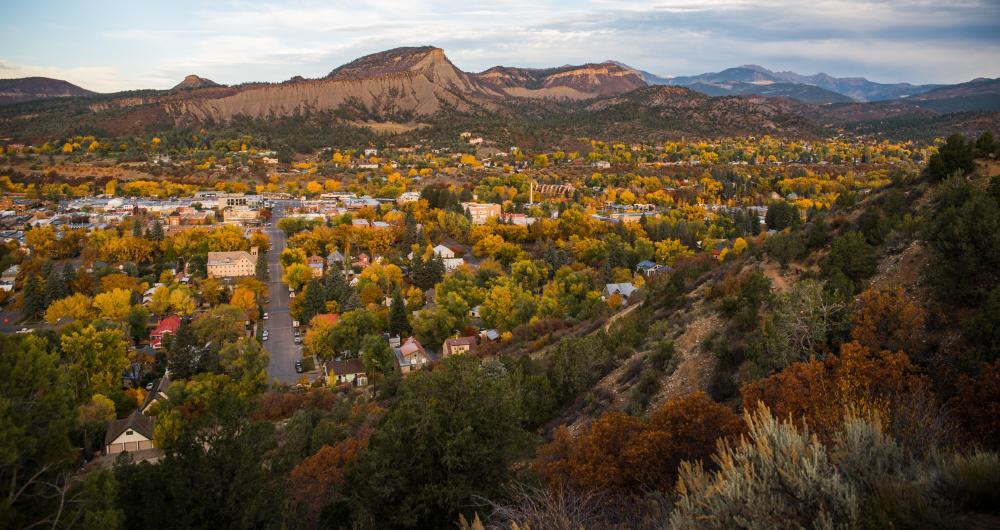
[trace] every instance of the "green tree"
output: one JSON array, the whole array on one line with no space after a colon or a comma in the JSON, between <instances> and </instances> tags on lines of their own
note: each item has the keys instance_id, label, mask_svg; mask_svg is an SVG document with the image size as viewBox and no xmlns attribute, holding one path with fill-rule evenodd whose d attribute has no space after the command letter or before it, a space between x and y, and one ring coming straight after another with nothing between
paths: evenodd
<instances>
[{"instance_id":1,"label":"green tree","mask_svg":"<svg viewBox=\"0 0 1000 530\"><path fill-rule=\"evenodd\" d=\"M961 134L955 134L948 137L945 144L939 148L938 152L930 157L926 171L931 180L940 181L956 173L965 174L971 173L975 168L975 153L973 144L967 142Z\"/></svg>"},{"instance_id":2,"label":"green tree","mask_svg":"<svg viewBox=\"0 0 1000 530\"><path fill-rule=\"evenodd\" d=\"M93 394L110 395L121 387L121 375L128 364L126 356L126 348L121 331L115 328L100 330L91 325L78 331L61 336L61 348L64 360L68 365L77 401L88 401Z\"/></svg>"},{"instance_id":3,"label":"green tree","mask_svg":"<svg viewBox=\"0 0 1000 530\"><path fill-rule=\"evenodd\" d=\"M219 352L219 362L223 370L235 380L247 383L258 389L267 388L267 375L266 371L270 358L269 354L255 338L243 336L234 342L226 343Z\"/></svg>"},{"instance_id":4,"label":"green tree","mask_svg":"<svg viewBox=\"0 0 1000 530\"><path fill-rule=\"evenodd\" d=\"M46 307L56 300L64 298L70 294L68 286L62 270L53 266L46 278L45 287L45 303Z\"/></svg>"},{"instance_id":5,"label":"green tree","mask_svg":"<svg viewBox=\"0 0 1000 530\"><path fill-rule=\"evenodd\" d=\"M410 326L407 315L407 311L401 290L397 288L393 294L389 311L388 324L388 332L393 336L405 336L410 333Z\"/></svg>"},{"instance_id":6,"label":"green tree","mask_svg":"<svg viewBox=\"0 0 1000 530\"><path fill-rule=\"evenodd\" d=\"M301 320L307 322L311 320L317 314L325 313L326 305L326 295L324 287L317 278L313 278L306 284L301 307Z\"/></svg>"},{"instance_id":7,"label":"green tree","mask_svg":"<svg viewBox=\"0 0 1000 530\"><path fill-rule=\"evenodd\" d=\"M21 301L21 308L26 318L33 320L41 318L46 308L45 298L45 294L41 279L37 274L30 274L24 286Z\"/></svg>"},{"instance_id":8,"label":"green tree","mask_svg":"<svg viewBox=\"0 0 1000 530\"><path fill-rule=\"evenodd\" d=\"M366 335L362 341L361 346L361 357L365 367L366 372L374 378L378 378L393 371L395 367L395 360L394 355L386 340L382 337L378 335Z\"/></svg>"},{"instance_id":9,"label":"green tree","mask_svg":"<svg viewBox=\"0 0 1000 530\"><path fill-rule=\"evenodd\" d=\"M439 368L431 372L420 372L406 379L402 385L398 402L390 409L357 462L348 472L346 490L355 509L355 521L378 521L379 526L394 528L443 528L453 524L463 507L474 505L477 498L495 496L510 477L510 466L526 442L526 435L519 423L520 414L507 378L485 368L478 359L466 356L446 358Z\"/></svg>"}]
</instances>

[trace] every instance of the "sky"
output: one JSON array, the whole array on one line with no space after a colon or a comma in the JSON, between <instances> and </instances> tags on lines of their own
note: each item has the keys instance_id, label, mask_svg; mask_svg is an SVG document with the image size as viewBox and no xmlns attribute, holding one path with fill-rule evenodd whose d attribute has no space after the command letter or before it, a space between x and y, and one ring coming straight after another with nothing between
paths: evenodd
<instances>
[{"instance_id":1,"label":"sky","mask_svg":"<svg viewBox=\"0 0 1000 530\"><path fill-rule=\"evenodd\" d=\"M85 1L9 0L0 16L0 78L43 76L63 79L99 93L144 88L169 88L191 73L228 85L252 81L282 81L297 75L320 78L336 67L366 54L401 46L433 45L442 48L454 64L465 71L480 71L495 65L541 67L616 60L661 76L700 74L749 63L806 74L822 72L837 76L862 76L878 82L957 83L980 77L1000 77L1000 0L777 0L764 2L744 0L355 0L347 1L179 0Z\"/></svg>"}]
</instances>

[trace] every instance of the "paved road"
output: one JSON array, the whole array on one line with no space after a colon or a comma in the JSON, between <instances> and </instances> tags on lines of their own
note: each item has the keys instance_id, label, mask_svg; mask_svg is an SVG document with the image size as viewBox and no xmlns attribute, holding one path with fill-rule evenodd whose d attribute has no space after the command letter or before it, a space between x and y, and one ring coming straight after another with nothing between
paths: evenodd
<instances>
[{"instance_id":1,"label":"paved road","mask_svg":"<svg viewBox=\"0 0 1000 530\"><path fill-rule=\"evenodd\" d=\"M289 309L290 298L287 285L282 282L282 274L279 256L286 244L286 234L277 228L277 222L282 216L284 206L280 203L274 207L271 226L265 230L270 238L271 246L267 259L270 273L268 289L270 301L265 308L269 316L268 320L262 322L270 337L263 344L270 353L270 363L268 367L268 373L271 378L284 383L295 384L302 375L295 372L294 361L301 359L301 346L294 344L294 335Z\"/></svg>"}]
</instances>

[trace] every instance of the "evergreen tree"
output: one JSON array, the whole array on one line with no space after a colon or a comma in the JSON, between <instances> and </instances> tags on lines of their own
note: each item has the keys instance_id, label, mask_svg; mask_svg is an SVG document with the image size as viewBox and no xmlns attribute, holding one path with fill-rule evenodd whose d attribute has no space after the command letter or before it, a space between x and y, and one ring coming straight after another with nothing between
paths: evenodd
<instances>
[{"instance_id":1,"label":"evergreen tree","mask_svg":"<svg viewBox=\"0 0 1000 530\"><path fill-rule=\"evenodd\" d=\"M405 303L400 289L396 289L393 294L388 319L388 330L390 335L407 336L410 331L410 326L407 317L407 311L405 307Z\"/></svg>"},{"instance_id":2,"label":"evergreen tree","mask_svg":"<svg viewBox=\"0 0 1000 530\"><path fill-rule=\"evenodd\" d=\"M62 276L67 285L67 290L70 292L69 285L76 277L76 272L74 267L70 262L66 262L63 268ZM71 292L67 294L72 294Z\"/></svg>"},{"instance_id":3,"label":"evergreen tree","mask_svg":"<svg viewBox=\"0 0 1000 530\"><path fill-rule=\"evenodd\" d=\"M325 301L336 301L340 307L342 306L348 294L349 287L341 271L332 267L328 271L325 280Z\"/></svg>"},{"instance_id":4,"label":"evergreen tree","mask_svg":"<svg viewBox=\"0 0 1000 530\"><path fill-rule=\"evenodd\" d=\"M139 217L133 217L132 233L133 237L141 237L142 233L142 224Z\"/></svg>"},{"instance_id":5,"label":"evergreen tree","mask_svg":"<svg viewBox=\"0 0 1000 530\"><path fill-rule=\"evenodd\" d=\"M158 220L153 222L152 227L150 230L150 239L154 241L162 241L164 237L163 224Z\"/></svg>"},{"instance_id":6,"label":"evergreen tree","mask_svg":"<svg viewBox=\"0 0 1000 530\"><path fill-rule=\"evenodd\" d=\"M22 294L22 303L21 307L24 314L27 318L32 320L40 318L46 307L44 289L39 275L33 273L28 279L25 284Z\"/></svg>"},{"instance_id":7,"label":"evergreen tree","mask_svg":"<svg viewBox=\"0 0 1000 530\"><path fill-rule=\"evenodd\" d=\"M62 271L55 267L50 267L50 271L46 278L45 287L45 305L46 307L55 301L63 298L69 295L69 290L65 280Z\"/></svg>"},{"instance_id":8,"label":"evergreen tree","mask_svg":"<svg viewBox=\"0 0 1000 530\"><path fill-rule=\"evenodd\" d=\"M197 338L191 325L186 322L182 321L175 335L171 335L167 341L166 348L169 366L172 377L176 379L188 379L197 372L199 353L197 345Z\"/></svg>"},{"instance_id":9,"label":"evergreen tree","mask_svg":"<svg viewBox=\"0 0 1000 530\"><path fill-rule=\"evenodd\" d=\"M256 269L255 274L257 279L263 282L267 282L269 278L267 259L267 253L262 250L258 253L256 264Z\"/></svg>"},{"instance_id":10,"label":"evergreen tree","mask_svg":"<svg viewBox=\"0 0 1000 530\"><path fill-rule=\"evenodd\" d=\"M317 278L312 278L308 283L305 289L301 315L303 321L308 322L316 315L325 312L325 304L326 300L324 287Z\"/></svg>"}]
</instances>

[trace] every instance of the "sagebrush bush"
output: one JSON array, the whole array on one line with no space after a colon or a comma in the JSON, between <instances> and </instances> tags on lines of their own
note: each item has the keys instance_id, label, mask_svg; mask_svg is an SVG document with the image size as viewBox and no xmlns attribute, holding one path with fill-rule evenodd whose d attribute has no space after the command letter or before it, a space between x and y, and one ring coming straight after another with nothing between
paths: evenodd
<instances>
[{"instance_id":1,"label":"sagebrush bush","mask_svg":"<svg viewBox=\"0 0 1000 530\"><path fill-rule=\"evenodd\" d=\"M981 510L1000 511L1000 456L996 453L977 450L967 455L957 454L946 460L943 465L943 473L944 481L950 495L954 497L968 509Z\"/></svg>"}]
</instances>

